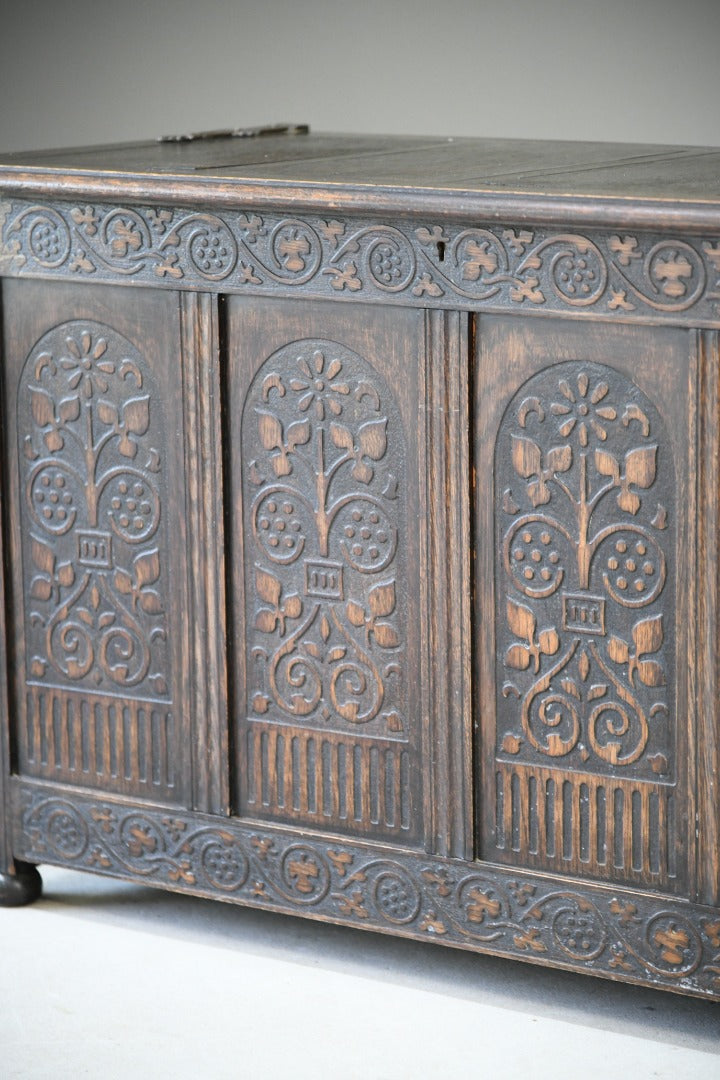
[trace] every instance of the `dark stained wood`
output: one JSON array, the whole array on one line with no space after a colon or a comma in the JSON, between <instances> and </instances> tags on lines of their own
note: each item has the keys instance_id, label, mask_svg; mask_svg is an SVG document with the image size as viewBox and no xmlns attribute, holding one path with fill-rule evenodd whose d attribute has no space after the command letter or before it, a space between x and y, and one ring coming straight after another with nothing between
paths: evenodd
<instances>
[{"instance_id":1,"label":"dark stained wood","mask_svg":"<svg viewBox=\"0 0 720 1080\"><path fill-rule=\"evenodd\" d=\"M174 294L5 282L4 306L15 314L4 326L7 447L12 464L8 478L11 565L13 569L12 693L16 766L27 775L175 802L187 799L188 691L186 512L183 456L179 300Z\"/></svg>"},{"instance_id":2,"label":"dark stained wood","mask_svg":"<svg viewBox=\"0 0 720 1080\"><path fill-rule=\"evenodd\" d=\"M221 401L220 388L218 302L212 295L189 293L181 296L184 432L186 441L188 557L192 609L190 654L193 749L192 783L194 808L205 813L225 814L229 812L227 673L225 622L225 567L222 488Z\"/></svg>"},{"instance_id":3,"label":"dark stained wood","mask_svg":"<svg viewBox=\"0 0 720 1080\"><path fill-rule=\"evenodd\" d=\"M636 174L645 179L642 193L648 196L684 198L684 184L694 185L703 178L709 197L720 198L720 183L717 169L718 153L707 147L674 147L654 145L494 139L330 135L310 134L238 139L201 140L190 144L156 142L0 155L0 168L17 169L26 166L46 171L71 169L99 175L112 173L120 177L138 174L186 176L201 170L211 179L255 180L265 182L280 179L317 183L367 184L373 187L486 190L498 189L567 194L566 175L571 172L573 189L580 193L588 175L594 196L623 194L636 183Z\"/></svg>"},{"instance_id":4,"label":"dark stained wood","mask_svg":"<svg viewBox=\"0 0 720 1080\"><path fill-rule=\"evenodd\" d=\"M696 699L697 733L696 741L697 771L696 825L697 835L697 901L720 906L720 735L717 712L720 695L720 618L718 610L720 554L718 550L720 531L717 470L720 459L720 345L716 331L698 335L691 346L698 351L700 363L697 391L698 464L697 481L697 568L695 578L697 622L693 627L697 635L698 649L697 660L689 666L691 700Z\"/></svg>"},{"instance_id":5,"label":"dark stained wood","mask_svg":"<svg viewBox=\"0 0 720 1080\"><path fill-rule=\"evenodd\" d=\"M602 885L483 863L468 864L352 838L325 836L233 818L227 819L175 810L101 798L51 785L40 786L14 778L10 790L17 852L32 858L176 891L529 962L717 1000L718 908L690 904L675 897L658 897L641 890ZM49 859L44 842L60 814L73 826L73 835L60 835ZM152 838L152 845L128 845L126 838L132 828Z\"/></svg>"},{"instance_id":6,"label":"dark stained wood","mask_svg":"<svg viewBox=\"0 0 720 1080\"><path fill-rule=\"evenodd\" d=\"M183 144L145 142L112 147L8 154L0 158L0 190L32 197L105 198L187 205L211 202L218 207L244 205L290 210L301 201L306 211L323 210L400 214L412 212L459 220L498 220L552 224L601 224L627 228L652 227L681 219L685 232L717 227L720 200L720 151L707 147L673 147L653 145L490 139L309 135L238 139L222 139Z\"/></svg>"},{"instance_id":7,"label":"dark stained wood","mask_svg":"<svg viewBox=\"0 0 720 1080\"><path fill-rule=\"evenodd\" d=\"M429 310L426 317L429 346L426 354L428 436L425 459L428 485L428 517L432 524L427 565L422 569L428 614L427 641L428 651L427 677L432 690L430 709L429 779L433 797L428 808L431 849L435 853L470 860L474 852L471 704L471 600L470 577L471 539L468 532L470 490L468 482L469 442L469 402L468 365L457 360L467 353L469 325L466 316Z\"/></svg>"},{"instance_id":8,"label":"dark stained wood","mask_svg":"<svg viewBox=\"0 0 720 1080\"><path fill-rule=\"evenodd\" d=\"M695 584L695 516L691 478L695 476L695 391L698 359L686 332L621 327L611 333L588 324L530 323L482 318L477 334L475 389L479 434L476 469L494 482L476 489L478 556L476 607L479 677L478 718L482 725L482 857L687 893L693 869L696 720L687 675L696 666L695 643L689 629ZM679 493L684 493L684 510L677 511Z\"/></svg>"},{"instance_id":9,"label":"dark stained wood","mask_svg":"<svg viewBox=\"0 0 720 1080\"><path fill-rule=\"evenodd\" d=\"M4 808L9 804L8 780L11 772L10 718L10 703L8 681L8 666L5 660L8 647L6 628L8 624L7 615L10 609L5 596L5 568L7 564L4 554L4 523L9 519L3 503L4 482L0 482L0 565L3 569L0 579L0 717L4 718L0 732L0 805ZM4 906L19 906L32 902L40 895L42 884L38 870L14 857L10 815L3 811L0 827L0 903ZM0 392L4 393L3 379L0 378Z\"/></svg>"},{"instance_id":10,"label":"dark stained wood","mask_svg":"<svg viewBox=\"0 0 720 1080\"><path fill-rule=\"evenodd\" d=\"M279 134L10 155L0 161L0 268L3 309L0 439L0 740L0 904L30 902L41 886L32 864L48 861L174 889L720 1000L720 903L718 469L720 450L720 151L708 148Z\"/></svg>"},{"instance_id":11,"label":"dark stained wood","mask_svg":"<svg viewBox=\"0 0 720 1080\"><path fill-rule=\"evenodd\" d=\"M233 655L238 789L236 804L241 814L393 839L405 845L422 841L424 831L422 766L423 720L430 713L415 673L422 667L422 631L428 616L410 617L421 592L418 571L424 560L425 478L420 464L428 439L422 417L425 335L423 314L292 303L254 303L232 298L227 305L230 500L232 505L233 635L240 646Z\"/></svg>"}]
</instances>

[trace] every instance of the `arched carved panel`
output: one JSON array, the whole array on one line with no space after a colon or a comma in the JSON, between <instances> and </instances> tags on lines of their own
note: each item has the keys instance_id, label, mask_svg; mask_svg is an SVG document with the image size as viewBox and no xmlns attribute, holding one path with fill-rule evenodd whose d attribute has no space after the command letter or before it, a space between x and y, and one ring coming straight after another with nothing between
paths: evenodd
<instances>
[{"instance_id":1,"label":"arched carved panel","mask_svg":"<svg viewBox=\"0 0 720 1080\"><path fill-rule=\"evenodd\" d=\"M364 358L337 341L312 338L286 344L264 362L248 389L242 421L246 698L242 758L247 809L270 816L311 821L332 817L339 827L374 829L383 835L408 833L411 823L412 726L418 723L409 706L407 658L408 608L405 438L399 410L381 374Z\"/></svg>"},{"instance_id":2,"label":"arched carved panel","mask_svg":"<svg viewBox=\"0 0 720 1080\"><path fill-rule=\"evenodd\" d=\"M18 498L22 538L22 577L25 674L18 692L22 721L17 727L21 771L31 775L53 776L84 785L102 784L172 799L177 779L178 735L172 701L173 663L169 641L169 565L167 523L166 437L161 400L146 359L130 341L113 327L92 319L70 319L43 333L26 358L18 382L16 416L19 459Z\"/></svg>"},{"instance_id":3,"label":"arched carved panel","mask_svg":"<svg viewBox=\"0 0 720 1080\"><path fill-rule=\"evenodd\" d=\"M676 492L672 447L662 420L649 398L623 374L604 364L571 361L546 368L523 383L506 410L499 429L495 452L496 504L496 650L495 845L499 854L524 852L532 865L575 865L595 874L624 880L640 874L665 885L678 874L675 792L677 777L675 688Z\"/></svg>"},{"instance_id":4,"label":"arched carved panel","mask_svg":"<svg viewBox=\"0 0 720 1080\"><path fill-rule=\"evenodd\" d=\"M47 675L67 686L87 685L95 691L167 693L168 675L164 597L167 571L161 554L163 485L160 448L163 437L159 405L138 350L112 328L85 320L68 322L52 329L38 342L25 363L18 406L23 492L22 511L31 551L24 567L26 587L31 606L27 629L29 677L42 679Z\"/></svg>"}]
</instances>

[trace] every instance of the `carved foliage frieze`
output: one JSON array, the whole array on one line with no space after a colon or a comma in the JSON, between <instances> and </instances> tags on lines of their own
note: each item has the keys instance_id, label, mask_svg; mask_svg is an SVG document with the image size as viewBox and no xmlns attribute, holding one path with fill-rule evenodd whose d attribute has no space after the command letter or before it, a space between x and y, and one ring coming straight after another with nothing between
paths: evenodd
<instances>
[{"instance_id":1,"label":"carved foliage frieze","mask_svg":"<svg viewBox=\"0 0 720 1080\"><path fill-rule=\"evenodd\" d=\"M720 994L720 919L712 909L688 911L687 905L609 886L588 889L509 869L465 865L424 855L388 854L360 843L306 838L274 828L257 828L234 819L222 820L80 798L70 801L25 786L17 788L16 851L22 858L84 868L256 906L296 913L308 912L348 924L457 945L479 951L535 959L580 970L718 998Z\"/></svg>"},{"instance_id":2,"label":"carved foliage frieze","mask_svg":"<svg viewBox=\"0 0 720 1080\"><path fill-rule=\"evenodd\" d=\"M675 484L671 444L655 407L627 377L606 365L572 362L551 366L524 383L507 410L499 432L496 451L497 503L497 753L500 758L635 778L672 780L675 764L674 644Z\"/></svg>"},{"instance_id":3,"label":"carved foliage frieze","mask_svg":"<svg viewBox=\"0 0 720 1080\"><path fill-rule=\"evenodd\" d=\"M407 613L403 495L405 459L402 425L390 393L379 376L363 358L333 341L306 340L289 344L267 360L253 382L246 402L243 426L247 624L248 715L360 735L407 739L408 714L405 682L405 632Z\"/></svg>"},{"instance_id":4,"label":"carved foliage frieze","mask_svg":"<svg viewBox=\"0 0 720 1080\"><path fill-rule=\"evenodd\" d=\"M439 225L435 223L393 224L363 220L222 211L222 215L185 209L63 203L44 205L16 200L0 203L0 272L8 275L39 274L103 281L135 280L156 286L184 286L235 292L306 294L317 297L348 296L438 307L549 312L591 311L606 318L666 318L696 326L699 321L717 324L720 295L720 240L716 237L696 241L637 233L565 232L529 228Z\"/></svg>"},{"instance_id":5,"label":"carved foliage frieze","mask_svg":"<svg viewBox=\"0 0 720 1080\"><path fill-rule=\"evenodd\" d=\"M56 326L38 341L26 361L18 395L18 422L27 676L30 682L142 697L167 698L170 679L165 617L167 574L163 553L162 419L143 359L133 345L112 328L90 320L75 320Z\"/></svg>"}]
</instances>

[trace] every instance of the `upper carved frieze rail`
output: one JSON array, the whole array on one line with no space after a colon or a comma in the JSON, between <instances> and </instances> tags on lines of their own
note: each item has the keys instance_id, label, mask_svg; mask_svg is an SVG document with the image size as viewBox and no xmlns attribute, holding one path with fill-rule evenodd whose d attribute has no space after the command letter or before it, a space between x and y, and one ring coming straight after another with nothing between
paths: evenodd
<instances>
[{"instance_id":1,"label":"upper carved frieze rail","mask_svg":"<svg viewBox=\"0 0 720 1080\"><path fill-rule=\"evenodd\" d=\"M420 220L388 222L303 215L259 214L250 210L215 213L187 209L58 202L49 205L16 200L0 202L0 274L11 276L48 276L109 283L125 280L147 285L264 295L304 295L316 298L339 298L488 311L532 311L543 314L590 312L597 317L635 321L660 320L695 326L720 326L720 236L687 240L637 232L588 230L583 233L497 225L471 227Z\"/></svg>"}]
</instances>

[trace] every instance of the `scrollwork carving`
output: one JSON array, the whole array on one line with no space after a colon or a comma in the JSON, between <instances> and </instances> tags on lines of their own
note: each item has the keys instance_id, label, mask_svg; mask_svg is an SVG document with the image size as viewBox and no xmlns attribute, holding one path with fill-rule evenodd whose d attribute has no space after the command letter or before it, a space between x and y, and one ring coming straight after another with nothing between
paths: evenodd
<instances>
[{"instance_id":1,"label":"scrollwork carving","mask_svg":"<svg viewBox=\"0 0 720 1080\"><path fill-rule=\"evenodd\" d=\"M381 854L375 846L322 839L299 841L295 832L246 824L236 819L219 820L74 796L72 802L26 784L18 786L17 851L23 858L85 868L138 880L152 880L170 887L272 909L323 916L339 922L523 958L541 958L544 962L608 977L620 975L642 983L720 999L720 937L717 911L700 908L690 913L683 901L655 900L645 892L621 891L609 886L565 887L538 874L525 877L514 868L473 868L421 854Z\"/></svg>"},{"instance_id":2,"label":"scrollwork carving","mask_svg":"<svg viewBox=\"0 0 720 1080\"><path fill-rule=\"evenodd\" d=\"M245 482L249 544L246 565L248 661L258 680L249 690L249 714L340 730L374 727L374 732L398 734L405 709L401 677L404 648L402 633L405 607L404 554L399 541L404 522L398 494L403 482L402 426L390 396L376 373L356 354L332 341L307 341L290 344L268 359L251 386L244 412Z\"/></svg>"},{"instance_id":3,"label":"scrollwork carving","mask_svg":"<svg viewBox=\"0 0 720 1080\"><path fill-rule=\"evenodd\" d=\"M159 447L162 437L158 403L153 398L141 357L132 345L109 327L87 320L64 323L45 334L27 359L18 400L18 428L23 441L20 448L25 476L23 512L28 540L24 561L28 615L26 624L29 677L97 690L134 688L166 692L168 682L163 593L165 585L160 543L162 481Z\"/></svg>"},{"instance_id":4,"label":"scrollwork carving","mask_svg":"<svg viewBox=\"0 0 720 1080\"><path fill-rule=\"evenodd\" d=\"M654 407L637 388L607 366L570 362L548 368L521 387L501 426L496 451L499 487L505 493L497 517L503 562L497 616L503 648L498 667L498 754L510 753L518 761L562 760L562 764L599 772L633 766L633 776L651 776L653 755L673 760L672 602L674 547L674 472L671 447Z\"/></svg>"},{"instance_id":5,"label":"scrollwork carving","mask_svg":"<svg viewBox=\"0 0 720 1080\"><path fill-rule=\"evenodd\" d=\"M628 313L696 325L703 321L717 325L720 294L720 242L715 238L697 242L679 238L590 231L580 233L510 227L467 226L328 220L311 214L302 218L225 211L221 214L192 212L183 209L56 203L45 206L19 200L0 204L0 264L6 274L53 274L107 281L133 277L158 287L182 284L267 295L304 293L316 297L358 294L411 304L482 310L576 311L589 308L600 317L615 319Z\"/></svg>"}]
</instances>

